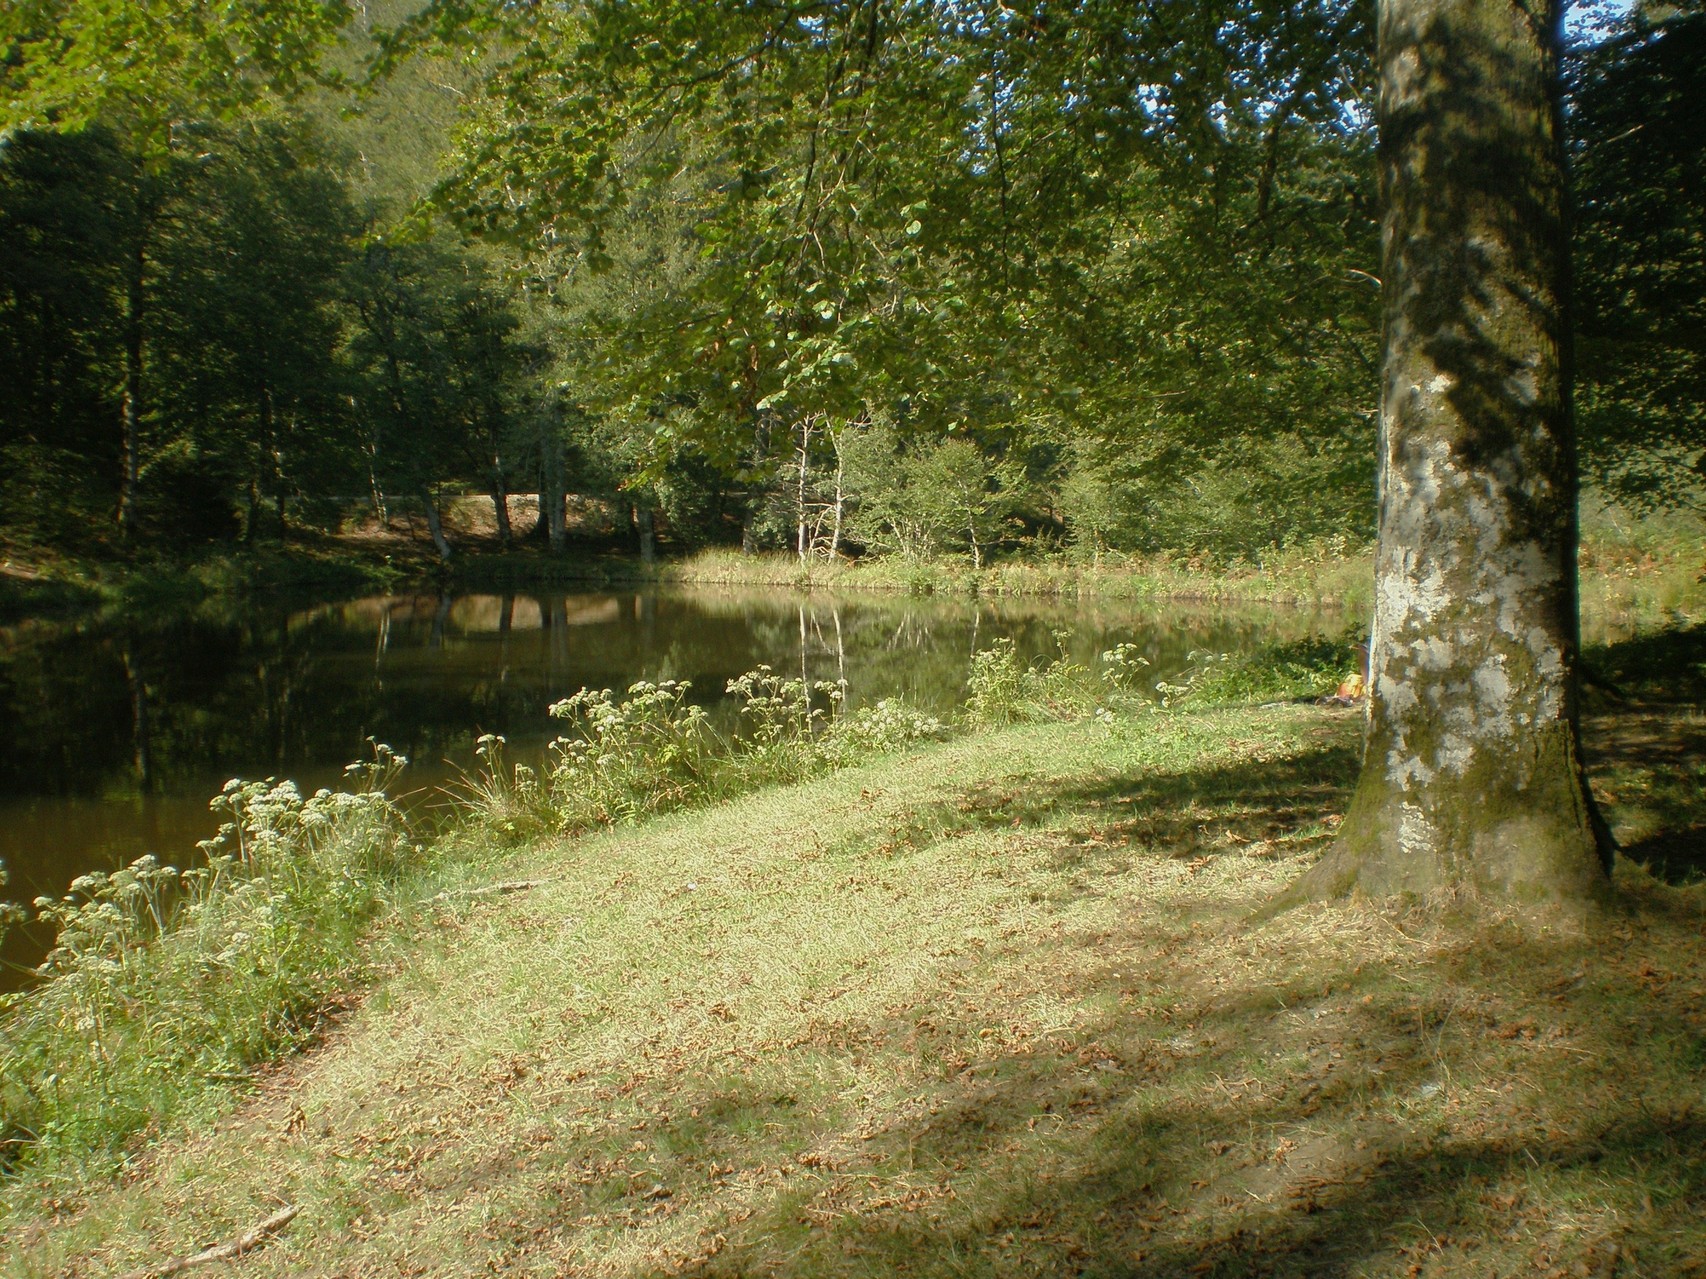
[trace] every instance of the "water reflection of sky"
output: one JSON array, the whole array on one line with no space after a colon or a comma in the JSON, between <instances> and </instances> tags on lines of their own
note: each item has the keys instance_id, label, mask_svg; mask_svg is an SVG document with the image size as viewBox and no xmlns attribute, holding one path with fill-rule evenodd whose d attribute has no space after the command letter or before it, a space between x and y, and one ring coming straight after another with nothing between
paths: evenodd
<instances>
[{"instance_id":1,"label":"water reflection of sky","mask_svg":"<svg viewBox=\"0 0 1706 1279\"><path fill-rule=\"evenodd\" d=\"M959 704L971 654L1006 636L1027 657L1057 652L1057 632L1075 659L1089 661L1116 642L1135 642L1158 676L1182 669L1192 649L1239 650L1273 636L1346 625L1341 617L1169 607L1163 611L1109 603L918 599L875 595L835 598L763 591L701 590L628 593L376 597L307 607L215 607L131 622L25 626L0 634L0 735L13 746L0 754L0 855L13 875L8 897L55 894L84 869L116 867L148 851L180 864L213 829L206 801L229 777L290 777L306 788L331 785L374 737L412 758L411 783L429 790L471 759L474 739L484 731L505 734L518 756L541 752L558 727L545 708L583 686L625 688L637 679L690 681L692 697L719 713L727 681L761 663L808 680L846 680L850 706L896 696L941 713Z\"/></svg>"}]
</instances>

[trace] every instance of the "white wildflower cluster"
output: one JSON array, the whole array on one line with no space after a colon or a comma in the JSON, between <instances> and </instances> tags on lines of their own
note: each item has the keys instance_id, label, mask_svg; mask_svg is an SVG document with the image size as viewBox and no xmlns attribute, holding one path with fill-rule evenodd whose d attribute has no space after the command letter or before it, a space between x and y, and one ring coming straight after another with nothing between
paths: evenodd
<instances>
[{"instance_id":1,"label":"white wildflower cluster","mask_svg":"<svg viewBox=\"0 0 1706 1279\"><path fill-rule=\"evenodd\" d=\"M1112 688L1122 691L1133 691L1151 664L1141 653L1137 644L1123 641L1101 654L1102 678Z\"/></svg>"},{"instance_id":2,"label":"white wildflower cluster","mask_svg":"<svg viewBox=\"0 0 1706 1279\"><path fill-rule=\"evenodd\" d=\"M838 721L824 744L826 752L835 762L852 762L864 755L890 751L923 741L940 740L947 736L947 726L937 717L918 710L897 699L885 698L870 707L862 707Z\"/></svg>"}]
</instances>

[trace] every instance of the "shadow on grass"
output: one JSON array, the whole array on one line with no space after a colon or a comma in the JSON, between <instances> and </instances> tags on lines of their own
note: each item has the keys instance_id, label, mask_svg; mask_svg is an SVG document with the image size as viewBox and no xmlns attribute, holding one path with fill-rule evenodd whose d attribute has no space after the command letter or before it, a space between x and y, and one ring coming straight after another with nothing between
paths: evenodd
<instances>
[{"instance_id":1,"label":"shadow on grass","mask_svg":"<svg viewBox=\"0 0 1706 1279\"><path fill-rule=\"evenodd\" d=\"M963 967L932 973L907 1005L877 1018L818 1021L805 1041L761 1060L750 1077L672 1086L669 1110L696 1116L680 1147L700 1153L672 1171L671 1212L703 1200L706 1248L649 1273L823 1275L1338 1276L1365 1273L1609 1273L1636 1251L1654 1274L1699 1242L1706 1213L1706 1125L1696 1086L1706 1055L1700 983L1642 961L1627 935L1570 940L1474 927L1436 939L1409 972L1374 963L1356 942L1311 935L1304 959L1287 953L1285 928L1249 933L1232 907L1217 926L1132 914L1115 932L1067 929L1023 954L994 948L977 961L1051 973L1082 1013L1069 1027L1028 1030L1001 1010L1006 970L988 977L974 1008L979 979ZM1249 845L1305 833L1341 805L1357 766L1343 732L1306 754L1171 773L1135 773L1064 785L1016 774L918 815L904 836L914 845L981 827L1071 838L1061 856L1112 866L1151 858L1247 856ZM724 1188L756 1168L775 1191L721 1217ZM860 1106L855 1087L821 1085L862 1075L893 1092L879 1105ZM1651 916L1667 936L1697 933L1698 909ZM610 1205L623 1220L660 1211L640 1187ZM693 1187L708 1162L711 1184Z\"/></svg>"},{"instance_id":2,"label":"shadow on grass","mask_svg":"<svg viewBox=\"0 0 1706 1279\"><path fill-rule=\"evenodd\" d=\"M859 1028L861 1052L888 1048L930 1068L904 1101L858 1129L834 1106L815 1114L795 1110L793 1093L768 1079L676 1094L673 1105L709 1116L741 1114L744 1129L787 1131L765 1156L782 1189L764 1210L712 1226L713 1249L654 1272L714 1275L1061 1274L1159 1279L1187 1275L1341 1276L1445 1257L1435 1274L1506 1273L1513 1255L1547 1273L1611 1273L1621 1247L1662 1266L1665 1241L1697 1234L1706 1203L1706 1116L1614 1088L1583 1097L1575 1063L1644 1042L1674 1083L1706 1061L1706 1034L1676 1031L1677 1000L1624 1000L1615 979L1582 981L1580 944L1471 939L1439 956L1437 981L1420 992L1350 960L1315 975L1325 995L1297 1003L1260 984L1208 996L1179 965L1180 1002L1159 1020L1115 1012L1065 1034L1018 1042L973 1064L956 1055L974 1023L955 1025L948 991L930 1016ZM1542 1059L1535 1047L1566 1023L1581 1042ZM731 1138L711 1158L733 1172L754 1152ZM1499 1000L1458 1002L1468 982L1494 984ZM826 1050L781 1069L822 1078ZM1118 990L1124 971L1106 969L1099 983Z\"/></svg>"},{"instance_id":3,"label":"shadow on grass","mask_svg":"<svg viewBox=\"0 0 1706 1279\"><path fill-rule=\"evenodd\" d=\"M1653 633L1588 653L1588 662L1621 696L1589 687L1584 728L1584 752L1604 809L1623 845L1623 854L1668 884L1679 885L1706 881L1706 692L1706 626Z\"/></svg>"},{"instance_id":4,"label":"shadow on grass","mask_svg":"<svg viewBox=\"0 0 1706 1279\"><path fill-rule=\"evenodd\" d=\"M1070 857L1095 848L1105 856L1134 853L1190 858L1207 854L1237 853L1241 855L1328 823L1346 801L1359 764L1355 748L1345 740L1332 740L1305 754L1280 758L1261 758L1178 772L1146 771L1110 775L1087 784L1042 788L1023 775L976 787L936 811L923 827L969 828L1059 829L1075 839Z\"/></svg>"},{"instance_id":5,"label":"shadow on grass","mask_svg":"<svg viewBox=\"0 0 1706 1279\"><path fill-rule=\"evenodd\" d=\"M1591 671L1629 695L1657 700L1706 704L1706 626L1695 626L1647 633L1611 645L1591 646L1584 653L1584 660Z\"/></svg>"},{"instance_id":6,"label":"shadow on grass","mask_svg":"<svg viewBox=\"0 0 1706 1279\"><path fill-rule=\"evenodd\" d=\"M767 1079L678 1092L671 1103L713 1117L742 1116L741 1130L787 1130L764 1160L782 1189L765 1210L713 1225L714 1251L653 1272L714 1275L1043 1274L1140 1277L1277 1275L1340 1276L1450 1253L1444 1274L1506 1273L1499 1247L1567 1273L1609 1273L1619 1249L1638 1244L1656 1262L1664 1240L1695 1232L1706 1205L1706 1118L1611 1091L1598 1098L1567 1095L1574 1077L1534 1069L1512 1083L1530 1102L1475 1114L1474 1092L1499 1093L1498 1060L1477 1049L1485 1040L1527 1051L1546 1027L1530 1010L1550 1008L1599 1028L1574 1055L1608 1054L1618 1042L1668 1041L1672 1068L1704 1059L1706 1040L1676 1041L1673 1007L1615 1002L1614 991L1591 985L1558 993L1584 955L1570 945L1465 946L1444 956L1438 989L1420 999L1349 963L1320 976L1329 996L1286 1007L1258 985L1206 1003L1193 991L1164 1029L1121 1015L956 1068L956 1047L970 1028L941 1013L856 1034L865 1051L888 1043L935 1070L872 1130L852 1128L834 1106L816 1115L795 1111L792 1091ZM1467 1017L1448 994L1457 980L1501 981L1508 1022L1480 1007ZM1594 1202L1595 1194L1646 1206L1637 1239L1615 1237L1619 1213ZM714 1146L713 1169L744 1170L754 1154L736 1132ZM824 1073L816 1052L792 1066L803 1080Z\"/></svg>"}]
</instances>

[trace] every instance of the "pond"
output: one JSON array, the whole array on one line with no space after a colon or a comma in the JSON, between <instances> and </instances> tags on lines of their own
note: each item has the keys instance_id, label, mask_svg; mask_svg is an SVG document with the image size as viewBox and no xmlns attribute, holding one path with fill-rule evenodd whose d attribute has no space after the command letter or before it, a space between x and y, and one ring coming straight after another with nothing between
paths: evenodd
<instances>
[{"instance_id":1,"label":"pond","mask_svg":"<svg viewBox=\"0 0 1706 1279\"><path fill-rule=\"evenodd\" d=\"M941 714L961 702L970 655L1007 636L1026 657L1057 653L1057 633L1075 658L1087 661L1116 642L1136 642L1157 678L1183 669L1192 649L1230 651L1345 623L1343 617L1166 606L1164 612L1126 604L816 595L769 591L667 589L624 592L391 596L292 607L279 602L213 606L126 622L28 623L0 633L0 857L12 877L0 896L22 901L61 893L80 872L118 867L149 851L180 866L216 827L207 802L231 776L292 778L306 789L336 784L344 764L366 755L369 737L387 743L414 761L407 775L423 805L472 758L474 740L484 732L505 734L517 759L541 753L558 728L545 708L584 686L622 688L639 679L691 681L693 698L715 709L728 680L762 663L815 680L846 680L850 707L897 695ZM0 956L12 965L35 962L39 940L14 932ZM0 988L16 985L16 967L0 972Z\"/></svg>"}]
</instances>

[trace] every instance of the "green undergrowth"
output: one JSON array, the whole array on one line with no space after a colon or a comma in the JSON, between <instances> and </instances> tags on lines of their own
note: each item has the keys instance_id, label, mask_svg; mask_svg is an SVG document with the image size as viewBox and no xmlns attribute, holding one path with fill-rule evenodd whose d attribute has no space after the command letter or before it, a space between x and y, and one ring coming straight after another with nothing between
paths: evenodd
<instances>
[{"instance_id":1,"label":"green undergrowth","mask_svg":"<svg viewBox=\"0 0 1706 1279\"><path fill-rule=\"evenodd\" d=\"M22 992L0 996L0 1169L26 1162L46 1170L108 1167L129 1137L192 1115L226 1081L311 1040L331 1004L354 989L369 923L393 906L424 861L385 790L394 784L403 762L381 746L372 762L350 767L346 790L304 796L290 783L229 783L213 804L221 829L182 870L147 855L118 872L82 875L61 899L37 899L37 916L58 937L35 982Z\"/></svg>"},{"instance_id":2,"label":"green undergrowth","mask_svg":"<svg viewBox=\"0 0 1706 1279\"><path fill-rule=\"evenodd\" d=\"M368 538L303 531L286 543L179 558L138 556L96 562L14 547L0 576L0 622L100 606L146 608L218 595L261 591L324 595L382 591L423 583L458 591L652 583L995 597L1039 597L1336 607L1360 616L1372 608L1372 549L1337 538L1275 548L1247 558L1222 558L1184 551L1080 557L1066 551L1013 557L975 568L962 558L911 559L899 556L803 561L788 554L746 555L716 548L648 565L604 546L580 545L559 556L542 548L460 543L449 565L439 563L429 544L409 538ZM1706 531L1694 517L1613 518L1597 508L1585 518L1580 564L1584 615L1621 630L1682 625L1706 616Z\"/></svg>"},{"instance_id":3,"label":"green undergrowth","mask_svg":"<svg viewBox=\"0 0 1706 1279\"><path fill-rule=\"evenodd\" d=\"M502 736L485 735L477 743L478 767L455 790L464 824L480 833L521 840L549 832L571 834L683 808L698 807L766 786L796 781L888 751L947 735L942 721L891 699L844 714L844 686L782 677L763 665L729 682L725 691L737 700L740 722L734 731L721 728L703 707L688 700L689 682L638 682L624 692L586 689L549 707L568 730L550 744L543 767L509 761Z\"/></svg>"},{"instance_id":4,"label":"green undergrowth","mask_svg":"<svg viewBox=\"0 0 1706 1279\"><path fill-rule=\"evenodd\" d=\"M59 939L28 989L0 998L0 1171L27 1165L50 1177L67 1167L110 1166L138 1134L161 1129L216 1103L220 1085L313 1039L329 1013L358 990L376 964L374 922L391 924L390 942L406 937L413 902L464 877L518 841L595 830L807 778L948 735L943 722L890 699L844 714L841 686L781 678L763 666L728 684L740 707L738 730L724 730L675 682L635 684L623 693L585 689L551 708L566 727L542 769L509 762L498 736L480 739L480 764L454 795L455 822L432 839L412 833L390 798L404 761L379 745L374 763L350 766L350 788L303 797L290 782L230 782L213 804L225 819L220 834L182 869L146 857L116 873L84 875L59 899L37 899L36 919ZM1008 646L980 658L965 726L1083 715L1122 696L1137 664L1122 646L1097 673L1059 658L1021 669Z\"/></svg>"},{"instance_id":5,"label":"green undergrowth","mask_svg":"<svg viewBox=\"0 0 1706 1279\"><path fill-rule=\"evenodd\" d=\"M138 1150L122 1184L71 1170L5 1187L6 1276L127 1273L235 1236L291 1204L295 1220L243 1260L245 1275L387 1273L635 1276L1292 1275L1685 1274L1706 1251L1706 1038L1702 895L1620 869L1626 913L1587 936L1550 933L1495 916L1316 905L1252 928L1250 914L1325 848L1355 772L1357 713L1313 706L1189 708L1046 719L923 746L803 783L517 852L493 891L434 894L414 944L316 1051L257 1078L251 1098Z\"/></svg>"},{"instance_id":6,"label":"green undergrowth","mask_svg":"<svg viewBox=\"0 0 1706 1279\"><path fill-rule=\"evenodd\" d=\"M51 578L15 577L10 574L0 574L0 626L33 617L51 617L86 610L99 604L102 597L98 590L85 583Z\"/></svg>"},{"instance_id":7,"label":"green undergrowth","mask_svg":"<svg viewBox=\"0 0 1706 1279\"><path fill-rule=\"evenodd\" d=\"M917 594L1050 597L1319 605L1365 608L1371 599L1372 561L1366 549L1335 542L1274 549L1256 561L1219 561L1199 555L1163 553L1079 561L1064 556L1000 561L975 569L968 561L948 557L921 560L895 556L862 560L804 561L788 555L748 556L725 550L708 551L658 567L658 580L688 584L729 585L761 584L800 589L896 591Z\"/></svg>"},{"instance_id":8,"label":"green undergrowth","mask_svg":"<svg viewBox=\"0 0 1706 1279\"><path fill-rule=\"evenodd\" d=\"M1618 643L1593 655L1621 702L1590 707L1586 743L1602 801L1627 850L1618 881L1627 909L1590 937L1555 935L1494 916L1311 906L1257 928L1247 921L1330 842L1355 772L1359 713L1270 695L1335 673L1343 648L1282 648L1240 663L1206 661L1159 706L1135 693L1153 675L1131 651L1024 664L1005 646L977 656L966 714L950 739L901 708L840 718L834 690L755 672L735 682L746 731L718 732L670 685L585 693L563 703L564 738L518 808L524 775L489 752L448 838L417 840L383 794L384 754L340 795L234 782L219 799L227 827L187 873L145 861L42 907L63 927L43 983L9 1000L0 1025L0 1229L10 1244L0 1275L125 1273L240 1233L287 1203L303 1210L287 1234L244 1261L252 1274L426 1272L626 1275L1297 1274L1670 1273L1706 1248L1704 905L1687 864L1654 855L1663 841L1706 829L1706 791L1663 779L1705 776L1706 652L1695 629Z\"/></svg>"},{"instance_id":9,"label":"green undergrowth","mask_svg":"<svg viewBox=\"0 0 1706 1279\"><path fill-rule=\"evenodd\" d=\"M1188 668L1158 687L1167 697L1211 704L1303 701L1333 696L1344 687L1348 699L1361 696L1367 658L1357 630L1338 636L1312 636L1263 644L1247 652L1233 653L1193 652Z\"/></svg>"},{"instance_id":10,"label":"green undergrowth","mask_svg":"<svg viewBox=\"0 0 1706 1279\"><path fill-rule=\"evenodd\" d=\"M94 611L136 614L189 606L211 598L267 594L316 598L384 592L425 576L430 567L414 558L395 563L389 556L370 553L352 554L333 541L308 540L177 559L145 555L99 562L30 553L8 560L0 574L0 625L28 618Z\"/></svg>"}]
</instances>

